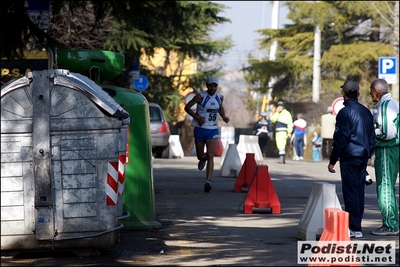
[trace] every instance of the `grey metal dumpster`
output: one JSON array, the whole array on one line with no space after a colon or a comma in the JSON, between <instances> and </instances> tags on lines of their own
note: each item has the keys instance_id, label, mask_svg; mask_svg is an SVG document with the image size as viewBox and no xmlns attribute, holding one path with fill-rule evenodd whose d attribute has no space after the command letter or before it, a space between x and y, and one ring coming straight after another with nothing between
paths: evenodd
<instances>
[{"instance_id":1,"label":"grey metal dumpster","mask_svg":"<svg viewBox=\"0 0 400 267\"><path fill-rule=\"evenodd\" d=\"M122 213L123 175L123 162L126 152L128 126L130 121L129 114L96 84L87 77L61 69L34 71L23 77L6 84L1 89L1 250L17 250L87 248L100 249L114 247L119 231L123 226L121 220L125 217Z\"/></svg>"}]
</instances>

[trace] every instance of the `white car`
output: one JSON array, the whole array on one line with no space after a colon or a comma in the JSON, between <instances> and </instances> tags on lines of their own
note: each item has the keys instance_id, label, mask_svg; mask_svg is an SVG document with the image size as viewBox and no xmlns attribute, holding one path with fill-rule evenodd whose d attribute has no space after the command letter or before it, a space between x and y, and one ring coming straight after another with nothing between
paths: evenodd
<instances>
[{"instance_id":1,"label":"white car","mask_svg":"<svg viewBox=\"0 0 400 267\"><path fill-rule=\"evenodd\" d=\"M169 125L164 115L162 108L158 104L154 103L149 103L150 123L150 130L151 140L152 152L153 156L157 158L161 158L164 151L169 148L169 144L170 130Z\"/></svg>"}]
</instances>

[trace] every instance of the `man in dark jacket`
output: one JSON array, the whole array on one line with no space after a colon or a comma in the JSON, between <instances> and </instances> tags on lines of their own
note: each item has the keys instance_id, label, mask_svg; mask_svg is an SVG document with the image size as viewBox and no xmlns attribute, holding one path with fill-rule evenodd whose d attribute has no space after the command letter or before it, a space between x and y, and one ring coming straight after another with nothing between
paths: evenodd
<instances>
[{"instance_id":1,"label":"man in dark jacket","mask_svg":"<svg viewBox=\"0 0 400 267\"><path fill-rule=\"evenodd\" d=\"M337 161L340 160L340 171L342 183L343 198L345 207L345 211L349 212L349 226L351 238L359 238L363 237L361 223L364 211L365 185L365 181L367 165L369 159L375 152L375 132L372 114L370 110L358 102L359 92L359 85L354 81L346 81L341 87L344 100L343 104L344 106L337 115L333 139L333 146L328 166L328 172L335 173L334 167Z\"/></svg>"},{"instance_id":2,"label":"man in dark jacket","mask_svg":"<svg viewBox=\"0 0 400 267\"><path fill-rule=\"evenodd\" d=\"M267 112L260 112L261 118L254 124L253 129L253 135L257 135L258 137L258 141L260 149L264 158L267 154L267 150L268 142L272 133L272 128L271 123L269 119L267 119Z\"/></svg>"}]
</instances>

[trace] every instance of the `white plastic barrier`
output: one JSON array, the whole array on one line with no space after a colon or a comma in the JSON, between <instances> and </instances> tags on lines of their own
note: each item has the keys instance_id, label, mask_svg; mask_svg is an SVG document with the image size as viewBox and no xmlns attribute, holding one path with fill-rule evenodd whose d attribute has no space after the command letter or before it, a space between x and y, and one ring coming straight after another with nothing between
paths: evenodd
<instances>
[{"instance_id":1,"label":"white plastic barrier","mask_svg":"<svg viewBox=\"0 0 400 267\"><path fill-rule=\"evenodd\" d=\"M167 158L184 158L184 154L180 141L179 135L170 135L169 142L169 157Z\"/></svg>"},{"instance_id":2,"label":"white plastic barrier","mask_svg":"<svg viewBox=\"0 0 400 267\"><path fill-rule=\"evenodd\" d=\"M229 144L227 148L227 151L220 170L220 176L223 177L237 177L242 167L237 149L237 145L235 144Z\"/></svg>"},{"instance_id":3,"label":"white plastic barrier","mask_svg":"<svg viewBox=\"0 0 400 267\"><path fill-rule=\"evenodd\" d=\"M226 149L229 145L231 143L235 143L235 127L231 126L221 126L220 131L220 135L222 144L224 149Z\"/></svg>"},{"instance_id":4,"label":"white plastic barrier","mask_svg":"<svg viewBox=\"0 0 400 267\"><path fill-rule=\"evenodd\" d=\"M305 209L303 214L299 222L297 229L297 238L301 240L317 241L317 235L321 235L323 231L325 226L325 222L324 217L325 208L337 208L341 209L341 205L337 196L335 186L336 185L322 182L314 182L311 193L307 201Z\"/></svg>"},{"instance_id":5,"label":"white plastic barrier","mask_svg":"<svg viewBox=\"0 0 400 267\"><path fill-rule=\"evenodd\" d=\"M258 140L258 136L254 135L240 135L239 138L239 142L237 146L237 148L241 162L242 166L244 162L246 157L246 153L254 153L255 155L255 159L257 164L261 164L263 160L263 158L261 150L259 146Z\"/></svg>"},{"instance_id":6,"label":"white plastic barrier","mask_svg":"<svg viewBox=\"0 0 400 267\"><path fill-rule=\"evenodd\" d=\"M223 153L222 151L220 166L222 167L224 161L229 148L229 144L234 144L234 141L232 140L228 140L227 142L226 140L224 144L223 142Z\"/></svg>"}]
</instances>

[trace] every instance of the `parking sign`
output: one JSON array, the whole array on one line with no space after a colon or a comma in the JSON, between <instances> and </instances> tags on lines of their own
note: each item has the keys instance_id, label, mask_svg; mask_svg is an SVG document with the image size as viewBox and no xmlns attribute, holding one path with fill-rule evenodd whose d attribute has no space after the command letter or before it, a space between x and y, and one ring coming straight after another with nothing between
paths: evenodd
<instances>
[{"instance_id":1,"label":"parking sign","mask_svg":"<svg viewBox=\"0 0 400 267\"><path fill-rule=\"evenodd\" d=\"M396 58L394 57L379 57L379 59L378 64L379 62L378 71L378 77L382 79L385 79L388 83L389 84L396 84L397 70Z\"/></svg>"}]
</instances>

